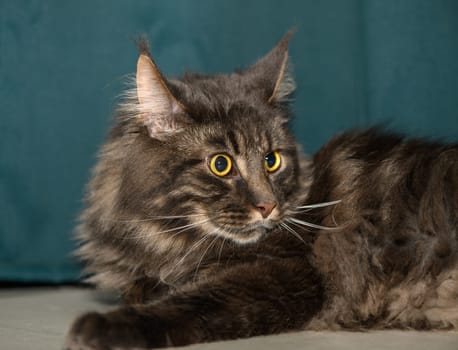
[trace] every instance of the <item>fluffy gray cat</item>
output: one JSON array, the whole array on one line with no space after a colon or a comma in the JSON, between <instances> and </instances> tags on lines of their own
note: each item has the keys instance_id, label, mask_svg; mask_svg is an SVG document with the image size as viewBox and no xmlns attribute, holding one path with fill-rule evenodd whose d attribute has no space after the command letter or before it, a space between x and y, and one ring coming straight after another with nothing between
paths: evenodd
<instances>
[{"instance_id":1,"label":"fluffy gray cat","mask_svg":"<svg viewBox=\"0 0 458 350\"><path fill-rule=\"evenodd\" d=\"M458 329L458 145L411 140L374 129L344 133L334 138L312 157L303 156L290 131L288 97L295 87L288 69L288 34L269 54L247 69L224 75L185 74L181 79L165 79L151 58L146 43L141 41L135 85L119 108L117 120L101 152L87 191L86 205L79 229L80 255L86 262L90 281L103 288L118 289L126 304L106 314L89 313L77 318L66 339L66 349L131 349L160 347L309 329L362 329L373 328Z\"/></svg>"}]
</instances>

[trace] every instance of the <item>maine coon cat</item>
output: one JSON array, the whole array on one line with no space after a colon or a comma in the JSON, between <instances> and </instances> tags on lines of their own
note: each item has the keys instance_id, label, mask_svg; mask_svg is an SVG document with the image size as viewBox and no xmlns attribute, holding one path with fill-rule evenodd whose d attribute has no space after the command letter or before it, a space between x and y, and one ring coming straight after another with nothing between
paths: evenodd
<instances>
[{"instance_id":1,"label":"maine coon cat","mask_svg":"<svg viewBox=\"0 0 458 350\"><path fill-rule=\"evenodd\" d=\"M458 145L435 143L417 139L410 140L374 129L348 132L335 137L312 157L303 156L290 131L288 98L295 86L288 68L288 34L269 54L247 69L224 75L186 74L179 79L165 79L150 57L146 43L141 41L135 85L119 108L117 121L102 149L87 192L86 205L79 228L80 256L86 261L91 282L102 288L118 289L126 304L108 313L88 313L78 318L70 329L65 346L69 349L110 349L151 348L308 329L366 329L371 328L458 329Z\"/></svg>"}]
</instances>

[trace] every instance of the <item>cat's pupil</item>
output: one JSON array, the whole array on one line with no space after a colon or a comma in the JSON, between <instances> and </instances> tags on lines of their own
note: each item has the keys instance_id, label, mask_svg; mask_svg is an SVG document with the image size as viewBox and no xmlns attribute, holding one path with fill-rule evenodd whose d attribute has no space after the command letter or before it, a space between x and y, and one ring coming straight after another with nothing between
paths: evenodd
<instances>
[{"instance_id":1,"label":"cat's pupil","mask_svg":"<svg viewBox=\"0 0 458 350\"><path fill-rule=\"evenodd\" d=\"M268 168L273 168L276 162L276 158L274 153L269 153L265 158Z\"/></svg>"},{"instance_id":2,"label":"cat's pupil","mask_svg":"<svg viewBox=\"0 0 458 350\"><path fill-rule=\"evenodd\" d=\"M226 158L222 156L218 156L216 160L215 161L215 167L219 172L223 172L227 169L228 165L228 162Z\"/></svg>"}]
</instances>

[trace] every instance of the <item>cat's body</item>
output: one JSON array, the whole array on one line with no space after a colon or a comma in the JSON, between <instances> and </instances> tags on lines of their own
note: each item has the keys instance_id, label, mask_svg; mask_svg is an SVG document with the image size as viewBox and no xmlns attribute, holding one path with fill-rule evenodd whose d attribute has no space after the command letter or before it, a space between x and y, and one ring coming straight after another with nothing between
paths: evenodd
<instances>
[{"instance_id":1,"label":"cat's body","mask_svg":"<svg viewBox=\"0 0 458 350\"><path fill-rule=\"evenodd\" d=\"M318 221L323 225L339 225L337 232L320 232L314 243L315 265L324 277L328 299L322 312L314 321L315 327L378 328L458 328L458 150L456 145L448 146L417 140L406 140L401 137L371 130L364 132L348 133L336 138L329 143L314 156L315 179L308 201L325 201L339 198L341 202L333 208L327 206L319 216Z\"/></svg>"},{"instance_id":2,"label":"cat's body","mask_svg":"<svg viewBox=\"0 0 458 350\"><path fill-rule=\"evenodd\" d=\"M86 261L94 283L102 287L119 289L127 305L108 314L91 313L80 317L73 326L65 345L70 349L143 348L243 337L304 329L348 329L379 328L458 329L458 146L436 144L418 140L408 140L373 130L343 134L335 138L310 159L302 156L288 129L289 112L284 99L291 91L291 81L285 70L287 55L286 37L270 54L246 71L225 76L187 76L181 80L167 81L160 75L143 46L137 70L136 102L128 102L102 151L88 191L87 205L79 231L82 244L79 252Z\"/></svg>"}]
</instances>

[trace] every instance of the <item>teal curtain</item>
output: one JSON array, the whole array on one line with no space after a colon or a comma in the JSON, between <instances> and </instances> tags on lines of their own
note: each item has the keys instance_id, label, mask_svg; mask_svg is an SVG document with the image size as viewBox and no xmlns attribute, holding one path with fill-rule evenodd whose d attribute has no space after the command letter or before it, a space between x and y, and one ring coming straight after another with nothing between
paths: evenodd
<instances>
[{"instance_id":1,"label":"teal curtain","mask_svg":"<svg viewBox=\"0 0 458 350\"><path fill-rule=\"evenodd\" d=\"M153 56L166 75L177 75L183 71L226 72L251 63L268 51L289 28L297 27L290 51L298 85L294 103L295 115L294 130L307 151L314 152L334 134L345 129L383 123L392 129L416 135L457 141L458 137L458 2L453 0L361 0L283 1L265 0L197 1L175 0L153 1L105 0L66 1L54 0L0 0L0 280L53 282L72 281L78 279L80 267L70 254L74 246L71 236L80 207L84 184L94 163L96 150L103 140L110 122L110 115L123 86L123 77L135 69L137 52L132 39L143 32L150 38Z\"/></svg>"}]
</instances>

